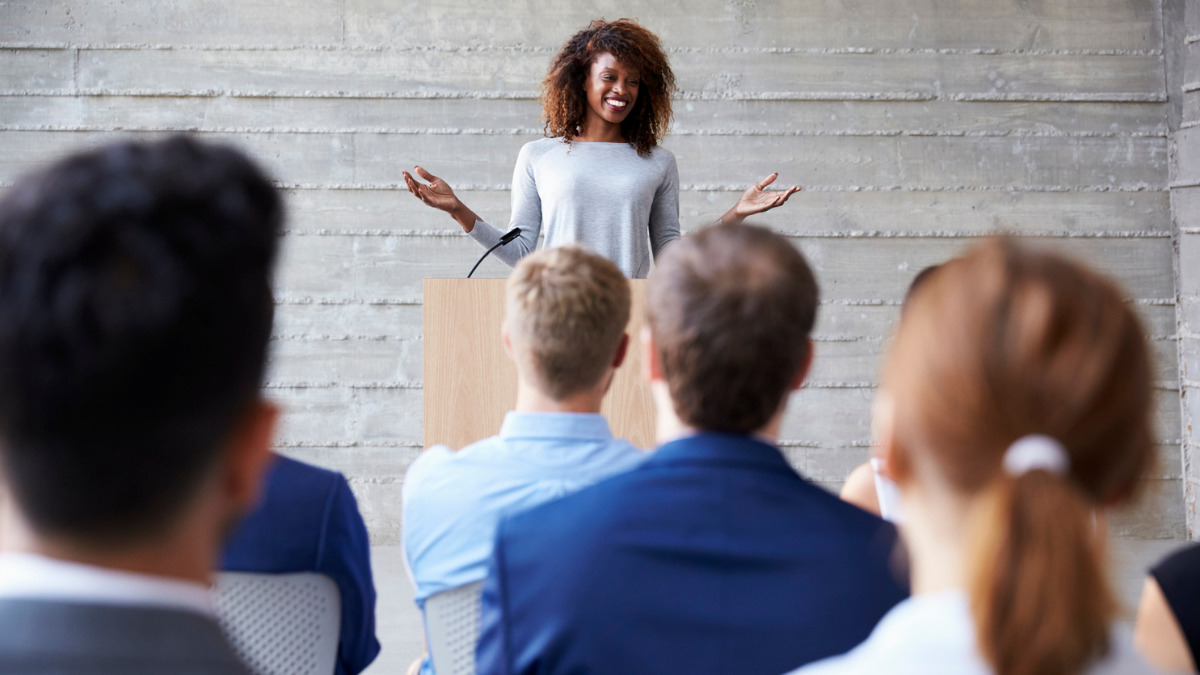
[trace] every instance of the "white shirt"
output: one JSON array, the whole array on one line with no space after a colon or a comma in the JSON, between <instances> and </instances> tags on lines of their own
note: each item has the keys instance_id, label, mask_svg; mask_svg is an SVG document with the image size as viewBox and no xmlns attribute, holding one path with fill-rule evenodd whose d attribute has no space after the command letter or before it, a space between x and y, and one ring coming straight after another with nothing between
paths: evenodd
<instances>
[{"instance_id":1,"label":"white shirt","mask_svg":"<svg viewBox=\"0 0 1200 675\"><path fill-rule=\"evenodd\" d=\"M212 589L198 583L112 570L25 553L2 553L0 557L0 599L32 599L82 603L181 609L216 618Z\"/></svg>"},{"instance_id":2,"label":"white shirt","mask_svg":"<svg viewBox=\"0 0 1200 675\"><path fill-rule=\"evenodd\" d=\"M895 482L883 475L882 470L885 465L883 460L878 458L871 458L870 462L874 476L874 480L881 517L889 522L898 525L902 524L903 520L901 501L899 489Z\"/></svg>"},{"instance_id":3,"label":"white shirt","mask_svg":"<svg viewBox=\"0 0 1200 675\"><path fill-rule=\"evenodd\" d=\"M993 671L977 651L973 623L966 593L957 590L914 596L896 605L880 622L865 642L844 655L828 658L793 671L788 675L877 675L883 673L890 675L992 675ZM1114 635L1110 655L1087 670L1087 675L1130 675L1156 672L1133 653L1130 642Z\"/></svg>"}]
</instances>

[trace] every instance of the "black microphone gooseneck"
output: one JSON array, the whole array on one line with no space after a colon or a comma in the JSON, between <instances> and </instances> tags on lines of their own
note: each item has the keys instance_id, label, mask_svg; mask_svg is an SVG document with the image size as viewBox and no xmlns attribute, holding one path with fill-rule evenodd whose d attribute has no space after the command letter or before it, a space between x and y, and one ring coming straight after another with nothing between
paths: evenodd
<instances>
[{"instance_id":1,"label":"black microphone gooseneck","mask_svg":"<svg viewBox=\"0 0 1200 675\"><path fill-rule=\"evenodd\" d=\"M497 244L488 249L472 268L466 278L470 278L482 262L497 248L509 244L521 234L521 228L515 226L513 229L503 234Z\"/></svg>"}]
</instances>

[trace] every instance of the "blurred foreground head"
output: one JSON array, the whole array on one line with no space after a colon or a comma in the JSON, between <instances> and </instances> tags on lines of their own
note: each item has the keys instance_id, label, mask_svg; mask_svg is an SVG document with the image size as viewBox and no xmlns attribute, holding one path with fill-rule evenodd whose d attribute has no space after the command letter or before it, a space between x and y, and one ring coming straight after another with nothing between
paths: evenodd
<instances>
[{"instance_id":1,"label":"blurred foreground head","mask_svg":"<svg viewBox=\"0 0 1200 675\"><path fill-rule=\"evenodd\" d=\"M996 238L937 268L909 299L885 365L883 387L887 421L880 425L889 469L905 492L951 494L967 514L967 582L979 647L999 675L1075 673L1107 651L1110 623L1117 609L1103 567L1102 538L1095 535L1093 510L1127 501L1152 457L1152 371L1144 332L1132 307L1110 280L1059 255L1028 247L1011 239ZM1065 468L1016 471L1004 467L1006 452L1016 441L1032 435L1050 436L1065 452Z\"/></svg>"},{"instance_id":2,"label":"blurred foreground head","mask_svg":"<svg viewBox=\"0 0 1200 675\"><path fill-rule=\"evenodd\" d=\"M818 284L802 255L788 240L766 229L749 225L717 225L678 240L662 253L649 280L647 317L654 348L651 358L667 385L676 415L683 423L700 430L747 434L760 430L782 410L791 391L801 384L813 354L809 337L815 322L818 299Z\"/></svg>"},{"instance_id":3,"label":"blurred foreground head","mask_svg":"<svg viewBox=\"0 0 1200 675\"><path fill-rule=\"evenodd\" d=\"M112 548L154 539L169 529L205 485L217 484L234 502L253 500L251 486L234 484L217 469L232 460L227 447L239 441L257 404L273 314L270 283L283 216L278 195L263 173L241 153L230 148L177 137L154 143L119 143L67 158L17 183L0 205L0 460L19 512L38 536Z\"/></svg>"}]
</instances>

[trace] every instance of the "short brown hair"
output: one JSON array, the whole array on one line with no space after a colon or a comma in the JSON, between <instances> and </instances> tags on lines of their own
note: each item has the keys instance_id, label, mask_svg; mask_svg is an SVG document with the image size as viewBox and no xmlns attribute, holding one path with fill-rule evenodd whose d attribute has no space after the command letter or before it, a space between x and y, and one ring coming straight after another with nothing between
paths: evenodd
<instances>
[{"instance_id":1,"label":"short brown hair","mask_svg":"<svg viewBox=\"0 0 1200 675\"><path fill-rule=\"evenodd\" d=\"M538 387L549 397L560 399L597 385L614 357L629 320L631 299L628 280L614 263L577 244L536 251L522 259L508 280L506 298L506 322L511 335L516 335L529 350Z\"/></svg>"},{"instance_id":2,"label":"short brown hair","mask_svg":"<svg viewBox=\"0 0 1200 675\"><path fill-rule=\"evenodd\" d=\"M809 337L815 321L818 299L817 281L800 252L783 237L765 229L747 225L717 225L681 239L665 250L649 280L647 317L677 414L685 423L701 429L745 434L763 428L783 403L793 380L809 356Z\"/></svg>"},{"instance_id":3,"label":"short brown hair","mask_svg":"<svg viewBox=\"0 0 1200 675\"><path fill-rule=\"evenodd\" d=\"M571 37L554 58L542 85L543 115L546 135L570 141L577 137L586 117L587 99L583 89L593 61L599 53L610 52L622 65L639 71L640 87L634 106L622 124L622 132L639 155L646 156L662 141L672 118L672 98L676 90L675 78L667 57L656 35L633 20L621 19L609 22L599 18Z\"/></svg>"}]
</instances>

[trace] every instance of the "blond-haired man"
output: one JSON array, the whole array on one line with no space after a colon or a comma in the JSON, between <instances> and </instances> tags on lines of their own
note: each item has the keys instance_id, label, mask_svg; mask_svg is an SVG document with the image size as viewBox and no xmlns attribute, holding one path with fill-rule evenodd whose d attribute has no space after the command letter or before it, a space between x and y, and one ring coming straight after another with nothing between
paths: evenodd
<instances>
[{"instance_id":1,"label":"blond-haired man","mask_svg":"<svg viewBox=\"0 0 1200 675\"><path fill-rule=\"evenodd\" d=\"M528 509L634 467L644 454L627 442L614 438L604 417L599 414L601 402L625 356L630 341L625 331L630 311L629 282L613 263L577 245L539 251L522 259L508 280L503 340L519 374L516 409L507 415L499 433L455 452L441 445L424 451L406 474L403 497L404 549L419 607L434 593L482 580L486 574L496 525L501 516ZM422 672L434 672L427 660Z\"/></svg>"}]
</instances>

